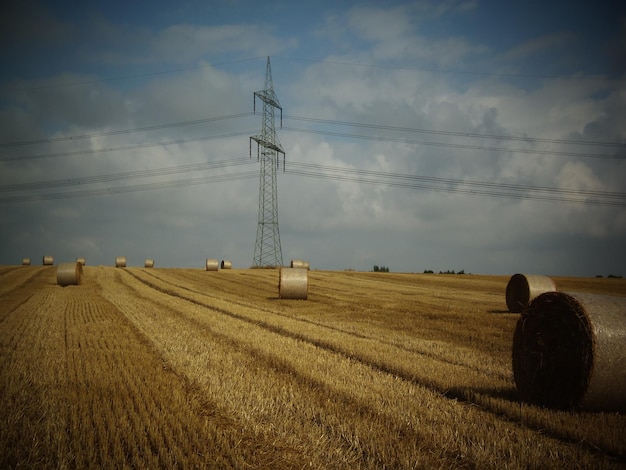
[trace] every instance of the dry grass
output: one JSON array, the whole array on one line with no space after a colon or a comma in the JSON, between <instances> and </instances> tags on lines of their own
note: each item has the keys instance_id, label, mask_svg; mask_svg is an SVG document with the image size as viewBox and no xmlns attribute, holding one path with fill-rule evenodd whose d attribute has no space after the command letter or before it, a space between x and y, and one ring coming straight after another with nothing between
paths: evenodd
<instances>
[{"instance_id":1,"label":"dry grass","mask_svg":"<svg viewBox=\"0 0 626 470\"><path fill-rule=\"evenodd\" d=\"M38 267L0 268L0 274L0 423L0 467L29 466L75 468L89 466L279 468L459 468L620 467L626 459L626 418L619 414L552 411L519 403L511 376L511 343L517 315L507 314L504 296L507 277L310 272L308 301L292 302L277 298L277 270L229 270L214 278L199 270L173 269L150 270L85 267L82 286L57 287L53 269ZM596 291L626 295L626 281L612 280L556 280L560 289L569 282Z\"/></svg>"}]
</instances>

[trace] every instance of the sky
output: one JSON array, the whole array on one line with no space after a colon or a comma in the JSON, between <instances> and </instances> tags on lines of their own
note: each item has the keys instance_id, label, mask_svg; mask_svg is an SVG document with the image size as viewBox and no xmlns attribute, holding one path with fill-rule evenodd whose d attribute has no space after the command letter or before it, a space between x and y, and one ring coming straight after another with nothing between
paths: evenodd
<instances>
[{"instance_id":1,"label":"sky","mask_svg":"<svg viewBox=\"0 0 626 470\"><path fill-rule=\"evenodd\" d=\"M253 265L259 202L259 164L248 137L261 133L263 104L253 93L264 90L267 61L270 57L273 88L283 110L275 110L276 135L286 154L277 171L278 215L283 261L307 259L312 269L369 271L377 264L394 272L453 271L504 276L519 272L563 276L626 275L626 6L617 2L510 2L471 0L415 1L149 1L25 1L2 2L0 18L0 265L20 264L25 256L38 265L45 254L62 263L84 256L88 265L114 265L116 256L126 256L128 266L143 266L144 259L154 259L156 267L203 267L206 258L229 259L237 269Z\"/></svg>"}]
</instances>

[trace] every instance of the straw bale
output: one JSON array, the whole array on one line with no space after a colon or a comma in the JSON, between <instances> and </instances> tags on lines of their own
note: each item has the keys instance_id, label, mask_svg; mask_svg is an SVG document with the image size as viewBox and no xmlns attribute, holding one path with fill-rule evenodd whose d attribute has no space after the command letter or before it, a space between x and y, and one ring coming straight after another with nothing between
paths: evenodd
<instances>
[{"instance_id":1,"label":"straw bale","mask_svg":"<svg viewBox=\"0 0 626 470\"><path fill-rule=\"evenodd\" d=\"M518 320L515 330L512 353L514 379L521 399L528 402L559 409L579 409L626 412L626 308L626 298L577 293L547 292L534 299Z\"/></svg>"},{"instance_id":2,"label":"straw bale","mask_svg":"<svg viewBox=\"0 0 626 470\"><path fill-rule=\"evenodd\" d=\"M54 260L53 256L45 255L44 255L42 260L42 264L45 266L50 266L54 264Z\"/></svg>"},{"instance_id":3,"label":"straw bale","mask_svg":"<svg viewBox=\"0 0 626 470\"><path fill-rule=\"evenodd\" d=\"M291 260L290 265L291 268L300 268L304 267L304 261L302 260Z\"/></svg>"},{"instance_id":4,"label":"straw bale","mask_svg":"<svg viewBox=\"0 0 626 470\"><path fill-rule=\"evenodd\" d=\"M232 262L229 260L222 260L221 263L221 269L231 269L232 267Z\"/></svg>"},{"instance_id":5,"label":"straw bale","mask_svg":"<svg viewBox=\"0 0 626 470\"><path fill-rule=\"evenodd\" d=\"M80 285L82 276L82 264L75 262L71 262L67 263L60 263L57 268L57 284L64 287L70 285Z\"/></svg>"},{"instance_id":6,"label":"straw bale","mask_svg":"<svg viewBox=\"0 0 626 470\"><path fill-rule=\"evenodd\" d=\"M144 267L147 268L153 268L155 263L154 260L150 259L146 259L144 263Z\"/></svg>"},{"instance_id":7,"label":"straw bale","mask_svg":"<svg viewBox=\"0 0 626 470\"><path fill-rule=\"evenodd\" d=\"M85 257L78 257L75 261L83 266L85 266L86 265L86 261Z\"/></svg>"},{"instance_id":8,"label":"straw bale","mask_svg":"<svg viewBox=\"0 0 626 470\"><path fill-rule=\"evenodd\" d=\"M304 268L281 268L279 274L279 283L278 287L279 291L279 297L282 299L295 299L306 300L308 295L308 271Z\"/></svg>"},{"instance_id":9,"label":"straw bale","mask_svg":"<svg viewBox=\"0 0 626 470\"><path fill-rule=\"evenodd\" d=\"M556 286L554 282L550 277L542 275L522 274L514 274L510 279L506 288L506 303L510 312L514 313L518 313L522 312L524 308L528 306L533 299L544 292L557 291Z\"/></svg>"},{"instance_id":10,"label":"straw bale","mask_svg":"<svg viewBox=\"0 0 626 470\"><path fill-rule=\"evenodd\" d=\"M205 268L206 271L218 271L219 267L219 261L216 259L206 259Z\"/></svg>"},{"instance_id":11,"label":"straw bale","mask_svg":"<svg viewBox=\"0 0 626 470\"><path fill-rule=\"evenodd\" d=\"M120 268L125 268L127 264L127 261L125 256L119 256L115 258L115 267Z\"/></svg>"},{"instance_id":12,"label":"straw bale","mask_svg":"<svg viewBox=\"0 0 626 470\"><path fill-rule=\"evenodd\" d=\"M30 266L31 264L31 259L29 258L22 258L22 265L26 266Z\"/></svg>"}]
</instances>

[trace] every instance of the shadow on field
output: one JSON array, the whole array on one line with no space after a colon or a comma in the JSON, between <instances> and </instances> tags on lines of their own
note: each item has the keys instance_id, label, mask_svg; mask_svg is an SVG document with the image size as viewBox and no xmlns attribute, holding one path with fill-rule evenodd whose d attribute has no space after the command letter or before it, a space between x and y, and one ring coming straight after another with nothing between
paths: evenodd
<instances>
[{"instance_id":1,"label":"shadow on field","mask_svg":"<svg viewBox=\"0 0 626 470\"><path fill-rule=\"evenodd\" d=\"M486 311L489 313L496 314L505 314L518 315L518 314L510 312L509 310L497 310L493 309L495 310L490 310Z\"/></svg>"},{"instance_id":2,"label":"shadow on field","mask_svg":"<svg viewBox=\"0 0 626 470\"><path fill-rule=\"evenodd\" d=\"M517 389L513 387L502 389L484 388L451 388L443 394L449 398L453 398L462 401L479 404L483 401L479 397L486 397L503 400L515 403L519 402L519 397Z\"/></svg>"}]
</instances>

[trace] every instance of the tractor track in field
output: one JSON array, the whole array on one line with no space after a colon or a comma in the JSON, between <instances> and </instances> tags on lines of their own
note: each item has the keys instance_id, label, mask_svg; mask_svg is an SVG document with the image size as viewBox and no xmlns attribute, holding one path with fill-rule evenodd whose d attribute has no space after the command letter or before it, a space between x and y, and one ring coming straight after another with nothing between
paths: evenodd
<instances>
[{"instance_id":1,"label":"tractor track in field","mask_svg":"<svg viewBox=\"0 0 626 470\"><path fill-rule=\"evenodd\" d=\"M23 269L22 274L30 274L23 279L15 279L13 285L7 282L3 285L10 287L0 293L0 324L7 320L14 312L31 299L33 295L31 285L46 272L46 268L39 268L30 273ZM22 270L18 266L16 269L8 271L8 273L18 273Z\"/></svg>"},{"instance_id":2,"label":"tractor track in field","mask_svg":"<svg viewBox=\"0 0 626 470\"><path fill-rule=\"evenodd\" d=\"M18 268L6 271L2 277L6 276L8 278L15 274L20 274L24 275L29 274L23 278L25 279L2 279L2 284L0 284L0 298L5 296L18 289L20 289L30 284L36 278L50 269L49 267L27 268L26 269L18 267Z\"/></svg>"},{"instance_id":3,"label":"tractor track in field","mask_svg":"<svg viewBox=\"0 0 626 470\"><path fill-rule=\"evenodd\" d=\"M0 423L0 467L81 468L88 466L162 468L458 468L626 468L626 421L621 413L550 410L519 402L510 366L510 335L517 318L511 315L493 315L502 299L503 278L466 277L310 271L308 301L279 299L277 270L231 270L220 274L185 268L165 269L86 267L81 285L62 287L55 282L56 266L0 266ZM614 285L590 280L589 289L611 290Z\"/></svg>"},{"instance_id":4,"label":"tractor track in field","mask_svg":"<svg viewBox=\"0 0 626 470\"><path fill-rule=\"evenodd\" d=\"M580 444L578 439L570 436L559 435L541 427L533 427L483 406L467 397L462 391L444 392L413 377L400 373L389 367L383 367L357 354L351 354L330 345L267 323L254 320L226 309L187 297L170 289L143 280L130 271L119 274L119 280L137 296L158 308L163 305L156 299L139 291L123 279L125 273L137 281L151 289L173 298L225 315L232 319L244 322L273 334L307 344L387 376L393 380L401 380L424 389L438 396L448 399L450 403L457 402L471 406L478 406L477 412L489 414L496 417L501 423L511 423L527 430L541 431L544 435L564 444ZM193 326L193 330L200 330L213 337L248 355L261 365L291 380L295 380L303 386L313 388L321 392L325 399L318 402L324 407L324 401L330 399L338 402L344 407L354 413L366 413L373 417L381 419L386 423L380 432L392 430L405 438L418 438L420 434L410 427L398 422L391 417L351 397L347 394L331 388L323 381L316 380L304 375L281 356L276 355L213 330L209 322L190 318L184 313L184 309L166 307L168 311L172 312L180 319ZM589 449L597 451L597 447L590 444ZM184 287L183 290L195 291ZM328 426L327 431L332 431Z\"/></svg>"},{"instance_id":5,"label":"tractor track in field","mask_svg":"<svg viewBox=\"0 0 626 470\"><path fill-rule=\"evenodd\" d=\"M3 267L0 271L0 278L1 278L8 274L17 270L22 269L22 267L18 266L15 266L11 267Z\"/></svg>"},{"instance_id":6,"label":"tractor track in field","mask_svg":"<svg viewBox=\"0 0 626 470\"><path fill-rule=\"evenodd\" d=\"M475 406L504 422L512 423L523 428L530 429L567 444L576 444L593 453L599 451L618 461L624 461L624 456L617 451L586 441L582 441L579 437L550 428L545 422L535 422L519 413L512 413L492 405L492 400L502 400L510 402L517 402L517 392L512 388L504 393L486 389L474 389L466 387L442 388L433 383L407 371L383 362L371 360L361 353L348 351L335 344L300 333L292 331L287 328L249 317L195 298L191 295L185 295L185 292L231 304L272 314L293 321L305 323L360 339L382 343L397 349L404 349L400 346L374 338L311 321L286 315L280 312L253 304L234 300L196 290L164 279L146 270L141 270L156 280L168 285L163 286L142 277L127 269L125 272L149 288L250 324L275 334L300 341L358 363L377 371L402 380L435 393L446 399ZM471 366L451 362L431 354L425 353L405 347L406 352L423 356L436 361L475 372Z\"/></svg>"},{"instance_id":7,"label":"tractor track in field","mask_svg":"<svg viewBox=\"0 0 626 470\"><path fill-rule=\"evenodd\" d=\"M211 294L181 285L158 276L146 270L145 273L162 282L176 288L213 299L216 299L247 308L255 309L264 312L293 321L311 325L327 330L347 335L351 337L379 343L406 352L419 355L451 365L466 368L475 372L477 371L476 367L462 362L441 357L429 351L422 350L380 338L353 331L351 331L324 323L315 321L299 316L288 315L277 310L261 306L253 303L240 301ZM213 308L209 305L181 295L170 289L165 289L160 287L153 283L135 276L139 280L150 287L161 291L168 294L177 296L206 307ZM485 367L478 371L481 373L506 382L511 380L511 374L494 371L490 370ZM229 312L232 315L238 315L237 313ZM266 327L272 327L268 323ZM234 280L227 280L234 283ZM128 271L130 274L134 275L132 272Z\"/></svg>"},{"instance_id":8,"label":"tractor track in field","mask_svg":"<svg viewBox=\"0 0 626 470\"><path fill-rule=\"evenodd\" d=\"M215 330L209 322L190 317L184 312L184 308L179 309L169 306L165 306L156 299L140 291L122 278L120 273L120 282L127 288L133 291L133 296L151 304L157 308L164 309L181 321L191 326L193 331L219 342L229 349L248 356L264 370L268 370L277 375L287 382L294 383L303 390L312 388L317 393L307 396L314 401L319 409L324 410L330 402L335 406L339 405L351 413L358 415L366 414L372 417L372 421L377 423L378 431L382 432L392 430L401 434L406 438L418 441L422 437L419 431L370 405L352 397L347 393L333 388L323 381L304 374L287 360L280 356L224 333ZM319 347L310 341L306 341L293 335L285 334L281 329L269 327L224 309L213 307L156 287L130 274L142 284L163 294L175 298L179 301L188 302L211 310L226 316L235 321L243 321L254 327L261 328L272 334L300 342L304 342L314 347ZM328 434L335 432L329 424L324 424L322 416L317 418L317 424ZM370 366L355 359L341 355L351 361L359 363L364 366ZM333 355L339 352L326 348L322 348ZM345 442L346 451L350 450L350 442ZM378 461L378 465L384 465L385 461ZM451 452L449 458L454 456Z\"/></svg>"}]
</instances>

